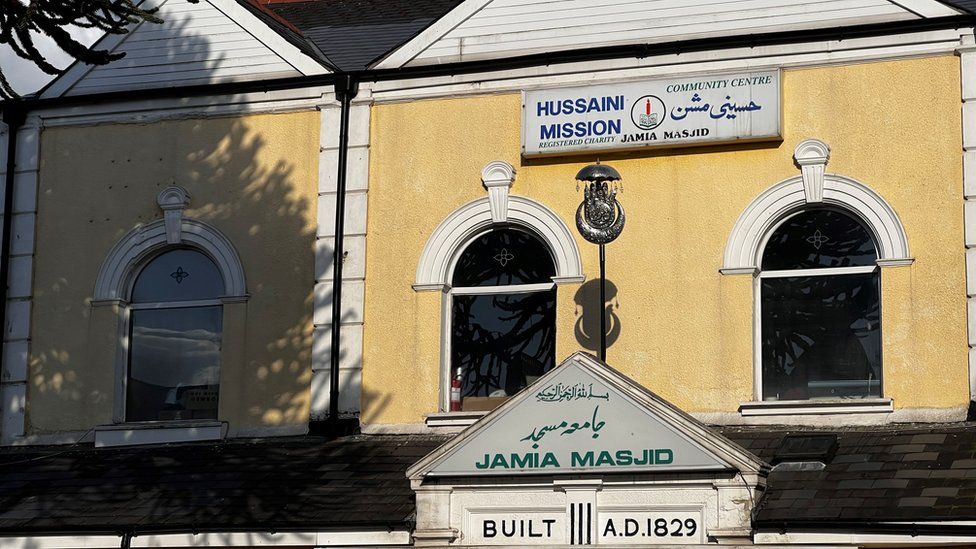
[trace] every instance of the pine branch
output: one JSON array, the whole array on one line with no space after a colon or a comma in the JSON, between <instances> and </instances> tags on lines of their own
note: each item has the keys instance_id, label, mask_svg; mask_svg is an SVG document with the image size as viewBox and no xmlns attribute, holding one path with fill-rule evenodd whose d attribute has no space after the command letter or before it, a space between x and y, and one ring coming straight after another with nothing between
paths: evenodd
<instances>
[{"instance_id":1,"label":"pine branch","mask_svg":"<svg viewBox=\"0 0 976 549\"><path fill-rule=\"evenodd\" d=\"M7 44L17 56L31 62L45 73L56 75L62 72L45 58L34 44L34 35L48 36L62 50L73 58L89 65L103 65L124 57L124 53L114 54L107 50L87 46L74 38L64 27L96 28L107 34L127 34L132 25L144 22L159 24L163 21L156 15L158 8L142 9L131 0L31 0L27 5L18 0L0 0L0 44ZM17 97L0 67L0 100ZM199 0L187 0L194 4Z\"/></svg>"}]
</instances>

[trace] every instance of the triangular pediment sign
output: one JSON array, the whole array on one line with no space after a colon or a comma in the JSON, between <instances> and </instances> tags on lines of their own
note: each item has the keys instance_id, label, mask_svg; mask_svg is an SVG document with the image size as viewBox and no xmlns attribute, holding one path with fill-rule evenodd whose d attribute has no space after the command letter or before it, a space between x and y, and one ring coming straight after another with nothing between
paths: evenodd
<instances>
[{"instance_id":1,"label":"triangular pediment sign","mask_svg":"<svg viewBox=\"0 0 976 549\"><path fill-rule=\"evenodd\" d=\"M449 477L532 474L725 472L764 473L770 467L755 456L591 355L579 352L572 355L551 371L410 468L406 475L416 481L428 476Z\"/></svg>"}]
</instances>

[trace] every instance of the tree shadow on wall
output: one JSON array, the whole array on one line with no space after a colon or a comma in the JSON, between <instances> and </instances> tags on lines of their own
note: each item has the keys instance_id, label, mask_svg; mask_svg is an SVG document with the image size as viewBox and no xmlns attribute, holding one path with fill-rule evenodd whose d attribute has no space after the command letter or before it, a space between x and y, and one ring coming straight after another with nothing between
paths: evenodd
<instances>
[{"instance_id":1,"label":"tree shadow on wall","mask_svg":"<svg viewBox=\"0 0 976 549\"><path fill-rule=\"evenodd\" d=\"M308 115L315 123L303 121L301 113L229 118L183 119L149 123L50 130L58 146L46 150L40 183L32 343L28 395L28 423L32 433L87 429L112 422L114 395L115 359L105 360L104 344L121 345L118 332L100 333L104 326L93 322L92 292L99 267L115 243L133 228L163 218L155 200L159 191L173 184L187 188L191 201L185 215L213 225L232 241L243 263L248 290L240 363L221 364L220 406L238 422L250 427L307 426L311 408L313 302L331 303L331 290L314 300L317 172L314 158L297 158L304 154L318 156L318 115ZM336 511L321 500L304 502L296 486L315 484L315 480L283 465L283 458L263 464L247 462L248 477L233 474L244 462L220 461L228 470L210 476L199 473L202 461L244 441L147 447L121 461L119 449L90 450L84 460L70 460L71 453L37 461L41 474L64 480L95 479L75 491L30 482L24 463L0 464L0 481L14 483L0 492L0 521L23 514L28 508L53 521L53 528L67 529L72 523L85 529L98 519L94 510L114 505L102 519L120 530L132 523L147 530L160 525L191 525L202 530L217 525L273 529L299 511L310 520ZM271 492L293 495L289 504L270 508ZM206 40L187 41L199 55ZM350 378L341 390L355 390L355 382ZM283 445L279 453L299 452ZM83 513L68 500L81 501ZM363 395L382 407L382 399ZM258 536L243 544L260 545ZM347 307L342 319L354 319Z\"/></svg>"},{"instance_id":2,"label":"tree shadow on wall","mask_svg":"<svg viewBox=\"0 0 976 549\"><path fill-rule=\"evenodd\" d=\"M621 332L621 321L614 311L620 307L617 296L618 292L616 285L610 280L606 280L605 302L601 303L600 296L600 279L595 279L585 282L575 293L574 299L576 306L576 321L574 327L574 334L579 345L585 349L598 353L600 349L600 312L602 307L606 312L606 324L605 329L607 348L611 347L617 340Z\"/></svg>"}]
</instances>

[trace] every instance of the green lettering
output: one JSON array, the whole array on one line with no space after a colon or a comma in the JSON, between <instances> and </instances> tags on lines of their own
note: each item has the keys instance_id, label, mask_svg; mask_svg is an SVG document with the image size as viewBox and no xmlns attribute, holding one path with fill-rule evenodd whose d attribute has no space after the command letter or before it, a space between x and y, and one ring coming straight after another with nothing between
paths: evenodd
<instances>
[{"instance_id":1,"label":"green lettering","mask_svg":"<svg viewBox=\"0 0 976 549\"><path fill-rule=\"evenodd\" d=\"M571 462L573 467L580 467L593 466L594 460L593 452L587 452L582 456L574 450L571 454Z\"/></svg>"},{"instance_id":2,"label":"green lettering","mask_svg":"<svg viewBox=\"0 0 976 549\"><path fill-rule=\"evenodd\" d=\"M596 463L597 466L605 465L609 465L613 466L614 462L611 455L609 451L601 451Z\"/></svg>"},{"instance_id":3,"label":"green lettering","mask_svg":"<svg viewBox=\"0 0 976 549\"><path fill-rule=\"evenodd\" d=\"M509 465L502 454L496 454L492 462L491 467L493 469L499 467L509 469Z\"/></svg>"},{"instance_id":4,"label":"green lettering","mask_svg":"<svg viewBox=\"0 0 976 549\"><path fill-rule=\"evenodd\" d=\"M622 466L630 465L633 461L632 454L630 450L620 450L616 452L616 459L617 465Z\"/></svg>"},{"instance_id":5,"label":"green lettering","mask_svg":"<svg viewBox=\"0 0 976 549\"><path fill-rule=\"evenodd\" d=\"M661 465L666 464L670 464L674 461L673 451L670 449L659 449L655 451L654 458L655 464Z\"/></svg>"},{"instance_id":6,"label":"green lettering","mask_svg":"<svg viewBox=\"0 0 976 549\"><path fill-rule=\"evenodd\" d=\"M543 457L541 464L539 466L544 468L548 466L559 467L559 463L553 453L547 452Z\"/></svg>"},{"instance_id":7,"label":"green lettering","mask_svg":"<svg viewBox=\"0 0 976 549\"><path fill-rule=\"evenodd\" d=\"M511 464L512 468L527 468L532 466L532 458L533 454L530 453L522 455L516 454L512 454L511 459Z\"/></svg>"}]
</instances>

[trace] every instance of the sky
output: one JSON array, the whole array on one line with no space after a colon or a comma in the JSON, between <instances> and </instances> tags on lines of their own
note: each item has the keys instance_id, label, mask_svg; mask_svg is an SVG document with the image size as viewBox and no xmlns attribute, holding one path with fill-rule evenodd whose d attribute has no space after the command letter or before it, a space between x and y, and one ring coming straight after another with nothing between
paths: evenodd
<instances>
[{"instance_id":1,"label":"sky","mask_svg":"<svg viewBox=\"0 0 976 549\"><path fill-rule=\"evenodd\" d=\"M0 45L0 65L12 86L21 95L33 93L45 85L54 77L39 70L30 62L19 57L7 45ZM70 65L72 61L70 57L58 48L53 41L45 37L36 35L35 42L39 50L52 65L63 69ZM99 30L74 28L71 33L84 44L92 44L102 32Z\"/></svg>"}]
</instances>

